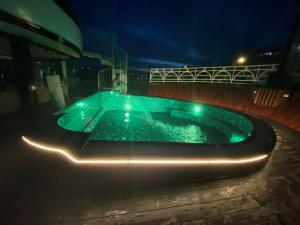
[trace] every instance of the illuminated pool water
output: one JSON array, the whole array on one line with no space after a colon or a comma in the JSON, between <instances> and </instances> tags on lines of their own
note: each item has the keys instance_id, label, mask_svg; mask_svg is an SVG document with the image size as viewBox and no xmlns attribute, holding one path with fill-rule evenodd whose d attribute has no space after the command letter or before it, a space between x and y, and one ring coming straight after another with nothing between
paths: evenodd
<instances>
[{"instance_id":1,"label":"illuminated pool water","mask_svg":"<svg viewBox=\"0 0 300 225\"><path fill-rule=\"evenodd\" d=\"M222 144L241 142L251 135L253 128L252 122L244 116L234 112L217 107L203 104L164 98L124 95L114 92L99 92L76 103L54 114L60 116L57 122L59 126L67 130L91 133L90 139L102 141L141 142L168 142L191 143Z\"/></svg>"}]
</instances>

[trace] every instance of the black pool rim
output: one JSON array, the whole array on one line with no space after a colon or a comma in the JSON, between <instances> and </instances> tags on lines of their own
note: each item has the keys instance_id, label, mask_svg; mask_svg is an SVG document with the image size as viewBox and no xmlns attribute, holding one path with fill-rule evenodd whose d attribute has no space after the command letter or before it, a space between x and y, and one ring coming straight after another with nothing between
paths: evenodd
<instances>
[{"instance_id":1,"label":"black pool rim","mask_svg":"<svg viewBox=\"0 0 300 225\"><path fill-rule=\"evenodd\" d=\"M117 159L126 159L128 160L137 158L147 160L147 159L156 160L190 160L203 159L207 160L224 159L234 160L249 159L265 156L261 159L268 159L276 143L276 136L271 126L270 126L262 120L236 110L229 109L211 104L199 103L200 104L207 105L236 113L243 116L252 122L253 126L252 134L247 138L241 142L236 143L216 144L194 143L151 142L127 141L98 141L89 139L90 133L78 132L69 131L60 127L57 123L57 119L62 115L54 116L41 128L41 132L24 134L22 137L23 141L35 148L46 146L65 150L77 159L108 159L112 160ZM195 102L173 98L157 97L173 100L196 103ZM142 96L145 97L155 97L157 96ZM132 95L136 97L141 95Z\"/></svg>"}]
</instances>

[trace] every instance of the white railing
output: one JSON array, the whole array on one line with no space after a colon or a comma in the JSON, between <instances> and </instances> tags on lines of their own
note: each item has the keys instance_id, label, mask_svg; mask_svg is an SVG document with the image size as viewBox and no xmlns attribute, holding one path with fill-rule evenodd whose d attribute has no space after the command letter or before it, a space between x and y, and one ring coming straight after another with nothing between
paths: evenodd
<instances>
[{"instance_id":1,"label":"white railing","mask_svg":"<svg viewBox=\"0 0 300 225\"><path fill-rule=\"evenodd\" d=\"M266 82L270 73L278 70L278 64L269 64L267 65L258 65L236 66L229 66L207 67L197 67L175 68L154 68L150 69L150 83L178 82L181 83L193 82L214 83L223 83L246 84L262 84Z\"/></svg>"}]
</instances>

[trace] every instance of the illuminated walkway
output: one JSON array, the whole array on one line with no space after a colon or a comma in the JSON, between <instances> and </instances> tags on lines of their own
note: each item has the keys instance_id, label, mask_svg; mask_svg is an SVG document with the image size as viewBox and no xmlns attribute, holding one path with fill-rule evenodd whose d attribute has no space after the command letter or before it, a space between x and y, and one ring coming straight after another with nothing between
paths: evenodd
<instances>
[{"instance_id":1,"label":"illuminated walkway","mask_svg":"<svg viewBox=\"0 0 300 225\"><path fill-rule=\"evenodd\" d=\"M1 138L1 166L0 177L1 181L0 192L1 203L0 224L60 224L64 225L91 224L199 224L299 224L300 194L300 134L274 124L278 139L278 143L271 159L265 168L249 175L212 181L196 181L199 170L189 177L187 171L180 172L170 171L159 172L113 170L114 171L90 167L77 167L54 155L47 157L42 153L26 148L21 141L16 143L15 138L18 134L7 135L5 139ZM176 185L167 174L176 173ZM186 177L194 182L186 181L181 184L177 181ZM137 177L139 172L145 175L141 178ZM163 179L152 179L159 176Z\"/></svg>"}]
</instances>

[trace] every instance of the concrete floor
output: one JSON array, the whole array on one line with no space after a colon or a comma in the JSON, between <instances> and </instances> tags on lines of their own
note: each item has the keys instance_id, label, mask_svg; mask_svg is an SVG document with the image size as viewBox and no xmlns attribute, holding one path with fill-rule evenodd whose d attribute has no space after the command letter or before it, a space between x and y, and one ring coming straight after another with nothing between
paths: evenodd
<instances>
[{"instance_id":1,"label":"concrete floor","mask_svg":"<svg viewBox=\"0 0 300 225\"><path fill-rule=\"evenodd\" d=\"M0 201L0 224L60 224L64 225L91 224L182 224L186 225L199 224L300 224L300 134L280 125L272 124L277 134L277 145L269 162L265 167L256 172L238 177L204 181L200 181L194 177L192 181L181 179L185 175L181 174L170 182L164 182L164 177L158 181L152 178L163 175L157 171L148 179L148 183L144 185L140 184L133 171L129 172L124 170L107 170L102 168L82 167L75 166L56 155L42 153L29 148L22 143L19 138L20 132L16 132L2 136L1 142Z\"/></svg>"}]
</instances>

